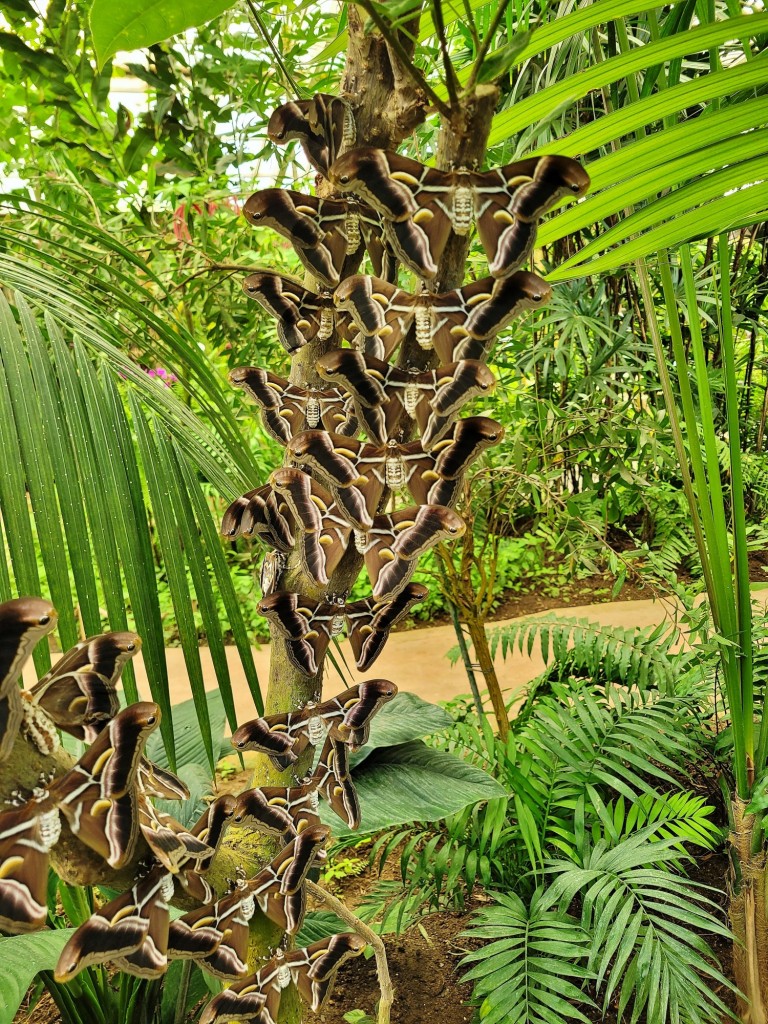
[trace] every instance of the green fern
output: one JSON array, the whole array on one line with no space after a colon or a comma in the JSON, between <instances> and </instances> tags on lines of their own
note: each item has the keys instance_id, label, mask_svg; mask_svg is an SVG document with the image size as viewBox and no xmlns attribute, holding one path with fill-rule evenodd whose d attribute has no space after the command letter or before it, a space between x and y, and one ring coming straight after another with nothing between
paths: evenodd
<instances>
[{"instance_id":1,"label":"green fern","mask_svg":"<svg viewBox=\"0 0 768 1024\"><path fill-rule=\"evenodd\" d=\"M602 994L602 1010L616 1003L620 1021L626 1012L632 1024L642 1016L656 1024L678 1021L682 1024L713 1024L732 1014L715 992L715 987L735 988L724 976L703 935L715 935L732 940L730 931L715 915L720 908L701 894L704 887L678 873L686 856L675 839L652 841L653 824L612 847L600 841L591 849L587 847L580 863L562 860L548 862L547 872L558 875L543 899L544 906L567 910L578 895L581 907L581 926L590 937L589 970L594 974L596 991ZM659 862L667 869L648 867Z\"/></svg>"},{"instance_id":2,"label":"green fern","mask_svg":"<svg viewBox=\"0 0 768 1024\"><path fill-rule=\"evenodd\" d=\"M650 842L658 839L677 840L680 844L689 843L708 850L716 849L724 840L723 831L711 820L715 810L702 796L689 792L684 791L658 794L644 793L631 803L622 796L616 801L607 805L592 803L600 819L593 824L592 835L595 842L602 840L608 845L614 845L643 829Z\"/></svg>"},{"instance_id":3,"label":"green fern","mask_svg":"<svg viewBox=\"0 0 768 1024\"><path fill-rule=\"evenodd\" d=\"M675 680L689 656L672 652L671 647L679 638L679 631L667 623L641 629L609 627L583 619L576 619L546 615L517 621L489 631L489 643L494 657L500 647L504 659L516 649L531 655L537 642L542 656L549 669L547 676L562 679L569 675L588 676L597 681L633 686L642 689L655 688L667 693L674 692Z\"/></svg>"},{"instance_id":4,"label":"green fern","mask_svg":"<svg viewBox=\"0 0 768 1024\"><path fill-rule=\"evenodd\" d=\"M563 1024L571 1019L587 1024L590 1020L575 1004L595 1006L580 987L594 976L584 964L589 954L589 937L576 919L566 912L545 903L543 890L538 888L528 906L514 893L493 893L495 904L478 912L464 935L473 939L494 940L463 958L460 965L475 964L463 977L462 981L474 981L474 1000L479 1003L478 1015L482 1024Z\"/></svg>"}]
</instances>

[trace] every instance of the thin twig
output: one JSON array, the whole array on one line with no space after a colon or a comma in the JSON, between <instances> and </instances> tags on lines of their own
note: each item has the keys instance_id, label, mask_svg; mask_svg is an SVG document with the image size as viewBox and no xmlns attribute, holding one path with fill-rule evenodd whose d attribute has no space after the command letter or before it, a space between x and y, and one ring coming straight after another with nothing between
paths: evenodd
<instances>
[{"instance_id":1,"label":"thin twig","mask_svg":"<svg viewBox=\"0 0 768 1024\"><path fill-rule=\"evenodd\" d=\"M301 99L301 94L299 88L287 68L281 56L260 17L254 5L251 0L246 0L246 4L248 8L253 22L256 26L270 49L285 80L289 85L293 92L296 99Z\"/></svg>"},{"instance_id":2,"label":"thin twig","mask_svg":"<svg viewBox=\"0 0 768 1024\"><path fill-rule=\"evenodd\" d=\"M472 10L468 0L463 0L463 4L467 21L467 28L468 28L476 50L477 52L480 47L480 41Z\"/></svg>"},{"instance_id":3,"label":"thin twig","mask_svg":"<svg viewBox=\"0 0 768 1024\"><path fill-rule=\"evenodd\" d=\"M242 273L251 274L259 272L259 268L236 264L222 264L213 263L192 273L183 280L172 287L168 293L169 295L178 290L184 289L190 282L196 278L212 272L220 272L232 274L237 273Z\"/></svg>"},{"instance_id":4,"label":"thin twig","mask_svg":"<svg viewBox=\"0 0 768 1024\"><path fill-rule=\"evenodd\" d=\"M456 107L458 103L458 90L460 86L456 73L450 58L442 9L442 0L430 0L433 13L433 21L437 32L439 45L442 57L446 80L446 85L451 106Z\"/></svg>"},{"instance_id":5,"label":"thin twig","mask_svg":"<svg viewBox=\"0 0 768 1024\"><path fill-rule=\"evenodd\" d=\"M511 0L501 0L487 33L482 42L476 58L471 70L470 76L466 88L468 92L474 87L481 67L503 18Z\"/></svg>"},{"instance_id":6,"label":"thin twig","mask_svg":"<svg viewBox=\"0 0 768 1024\"><path fill-rule=\"evenodd\" d=\"M417 86L429 99L434 107L449 121L451 115L451 107L440 98L415 65L412 59L406 52L396 33L392 32L387 24L375 9L370 0L358 0L359 5L365 10L378 29L390 50L397 56L402 68L412 79Z\"/></svg>"},{"instance_id":7,"label":"thin twig","mask_svg":"<svg viewBox=\"0 0 768 1024\"><path fill-rule=\"evenodd\" d=\"M385 947L381 937L374 932L338 899L322 887L308 879L305 883L308 893L319 903L323 903L345 923L365 939L372 947L375 954L377 973L381 995L379 1003L377 1020L378 1024L390 1024L391 1010L394 999L394 993L388 967Z\"/></svg>"}]
</instances>

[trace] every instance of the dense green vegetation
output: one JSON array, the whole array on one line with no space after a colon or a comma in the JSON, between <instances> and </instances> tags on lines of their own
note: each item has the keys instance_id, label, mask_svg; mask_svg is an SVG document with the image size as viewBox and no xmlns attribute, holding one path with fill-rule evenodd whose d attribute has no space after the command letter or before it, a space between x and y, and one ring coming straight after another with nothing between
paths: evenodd
<instances>
[{"instance_id":1,"label":"dense green vegetation","mask_svg":"<svg viewBox=\"0 0 768 1024\"><path fill-rule=\"evenodd\" d=\"M764 714L766 619L750 603L768 541L768 363L766 359L766 67L767 13L729 3L685 0L662 7L626 0L552 4L467 0L390 3L362 0L354 10L369 31L417 41L411 66L433 107L399 148L427 164L436 161L447 106L489 81L500 87L483 165L490 168L536 152L580 157L593 179L588 197L543 222L531 266L554 285L552 302L502 332L491 358L497 389L466 411L500 420L506 435L469 472L459 507L469 530L423 559L414 579L430 584L431 597L413 612L425 620L447 612L467 630L490 691L495 653L540 646L547 666L509 722L480 714L471 702L391 714L354 770L362 800L372 801L372 865L397 862L399 880L376 885L360 914L383 934L406 927L428 910L468 908L481 888L491 897L467 927L479 946L463 960L480 1021L543 1024L602 1019L703 1024L732 1015L761 1024L768 1003L765 850L768 719ZM221 751L224 718L237 727L224 645L236 644L259 712L268 698L266 680L257 680L249 646L268 635L255 578L257 541L224 546L217 533L232 498L264 482L283 454L225 377L235 365L290 366L270 319L241 290L244 274L265 268L303 275L293 249L275 234L248 230L240 212L248 194L271 185L307 189L315 183L299 150L266 141L268 116L285 99L339 92L351 31L349 6L197 3L184 24L173 4L11 0L0 13L0 351L0 601L19 593L48 593L58 609L61 648L106 628L140 631L169 765L180 766L198 804L184 808L184 825L194 821ZM598 573L616 595L628 580L675 600L676 622L655 631L609 630L542 617L498 630L486 620L509 593L557 594L566 583ZM126 980L112 990L102 967L82 976L83 1006L41 974L66 1022L176 1021L203 998L203 972L180 973L161 983ZM193 754L175 745L164 652L167 643L183 646L193 701L183 712L196 744ZM729 922L697 882L697 855L731 847ZM17 1005L36 968L50 971L59 950L30 935L18 956ZM454 799L410 806L390 783L394 771L432 795L452 775ZM58 898L73 926L90 914L92 893L62 886ZM204 690L198 643L209 645L222 697L213 707ZM710 942L737 934L733 971L715 959ZM471 243L467 279L486 274L483 249ZM306 941L339 926L319 913ZM34 651L39 675L51 665L45 645ZM125 695L136 700L135 680L125 672Z\"/></svg>"}]
</instances>

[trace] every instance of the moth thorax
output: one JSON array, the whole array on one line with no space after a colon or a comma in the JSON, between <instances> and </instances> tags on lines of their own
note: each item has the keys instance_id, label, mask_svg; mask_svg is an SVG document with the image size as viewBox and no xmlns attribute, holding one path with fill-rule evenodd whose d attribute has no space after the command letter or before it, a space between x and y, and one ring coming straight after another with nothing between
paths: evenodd
<instances>
[{"instance_id":1,"label":"moth thorax","mask_svg":"<svg viewBox=\"0 0 768 1024\"><path fill-rule=\"evenodd\" d=\"M403 404L406 412L411 418L415 418L415 410L420 401L421 397L419 388L416 383L411 382L405 385L403 399Z\"/></svg>"},{"instance_id":2,"label":"moth thorax","mask_svg":"<svg viewBox=\"0 0 768 1024\"><path fill-rule=\"evenodd\" d=\"M327 731L326 725L323 719L319 716L314 716L307 722L307 734L310 744L315 746L324 741Z\"/></svg>"},{"instance_id":3,"label":"moth thorax","mask_svg":"<svg viewBox=\"0 0 768 1024\"><path fill-rule=\"evenodd\" d=\"M350 211L347 215L345 226L347 240L346 245L346 253L349 255L356 253L360 246L361 242L360 220L357 213Z\"/></svg>"},{"instance_id":4,"label":"moth thorax","mask_svg":"<svg viewBox=\"0 0 768 1024\"><path fill-rule=\"evenodd\" d=\"M45 848L50 850L57 842L60 836L61 830L61 823L59 813L57 809L52 809L40 816L38 825L39 829L41 843Z\"/></svg>"},{"instance_id":5,"label":"moth thorax","mask_svg":"<svg viewBox=\"0 0 768 1024\"><path fill-rule=\"evenodd\" d=\"M459 234L466 234L472 226L474 215L474 198L472 189L466 186L457 186L454 191L453 202L453 213L452 222L455 232Z\"/></svg>"},{"instance_id":6,"label":"moth thorax","mask_svg":"<svg viewBox=\"0 0 768 1024\"><path fill-rule=\"evenodd\" d=\"M333 333L334 323L334 319L333 310L329 307L325 306L321 308L320 317L320 325L317 336L318 340L325 340L331 337Z\"/></svg>"},{"instance_id":7,"label":"moth thorax","mask_svg":"<svg viewBox=\"0 0 768 1024\"><path fill-rule=\"evenodd\" d=\"M292 978L290 968L287 963L278 961L275 977L275 983L281 990L287 987L291 984Z\"/></svg>"},{"instance_id":8,"label":"moth thorax","mask_svg":"<svg viewBox=\"0 0 768 1024\"><path fill-rule=\"evenodd\" d=\"M415 306L414 313L415 333L416 339L421 348L428 350L432 349L433 318L431 306L419 304Z\"/></svg>"},{"instance_id":9,"label":"moth thorax","mask_svg":"<svg viewBox=\"0 0 768 1024\"><path fill-rule=\"evenodd\" d=\"M160 889L162 899L167 903L174 897L174 885L173 876L170 874L165 874L162 879Z\"/></svg>"},{"instance_id":10,"label":"moth thorax","mask_svg":"<svg viewBox=\"0 0 768 1024\"><path fill-rule=\"evenodd\" d=\"M354 530L354 536L355 548L359 553L364 554L367 546L367 535L364 531Z\"/></svg>"},{"instance_id":11,"label":"moth thorax","mask_svg":"<svg viewBox=\"0 0 768 1024\"><path fill-rule=\"evenodd\" d=\"M398 489L404 486L405 482L405 469L403 461L399 454L394 454L386 457L385 462L385 482L388 487L392 489Z\"/></svg>"},{"instance_id":12,"label":"moth thorax","mask_svg":"<svg viewBox=\"0 0 768 1024\"><path fill-rule=\"evenodd\" d=\"M249 894L241 901L240 908L240 912L244 920L249 921L255 915L255 900L253 894Z\"/></svg>"},{"instance_id":13,"label":"moth thorax","mask_svg":"<svg viewBox=\"0 0 768 1024\"><path fill-rule=\"evenodd\" d=\"M345 149L353 147L356 140L356 127L354 117L349 107L345 107L343 121L341 146Z\"/></svg>"},{"instance_id":14,"label":"moth thorax","mask_svg":"<svg viewBox=\"0 0 768 1024\"><path fill-rule=\"evenodd\" d=\"M307 397L305 408L305 418L309 427L313 428L317 427L320 421L320 416L321 410L320 401L314 396Z\"/></svg>"}]
</instances>

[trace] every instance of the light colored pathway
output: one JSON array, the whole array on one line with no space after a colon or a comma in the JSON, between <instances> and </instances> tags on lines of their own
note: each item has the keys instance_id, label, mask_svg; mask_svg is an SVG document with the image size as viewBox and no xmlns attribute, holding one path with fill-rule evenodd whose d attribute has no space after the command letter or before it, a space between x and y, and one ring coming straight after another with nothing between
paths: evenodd
<instances>
[{"instance_id":1,"label":"light colored pathway","mask_svg":"<svg viewBox=\"0 0 768 1024\"><path fill-rule=\"evenodd\" d=\"M356 671L348 642L343 640L341 647L355 683L365 678L381 677L391 679L400 689L415 692L424 699L435 702L470 692L466 672L460 659L453 667L445 655L456 643L455 633L449 624L393 633L374 667L363 675ZM587 619L608 626L643 627L658 624L668 616L670 604L649 600L597 604L549 610L535 615L553 615ZM536 645L531 657L516 650L505 659L497 654L496 667L505 694L509 700L530 681L543 671L544 665ZM254 708L236 648L228 648L227 653L239 722L254 717ZM169 648L167 652L172 704L188 699L191 693L181 648ZM258 676L264 691L268 680L269 644L253 651ZM212 689L218 686L208 649L200 648L206 687ZM348 685L330 665L326 680L326 694L331 694ZM141 656L135 661L141 696L149 696L149 689ZM490 624L490 629L504 625L502 621Z\"/></svg>"}]
</instances>

